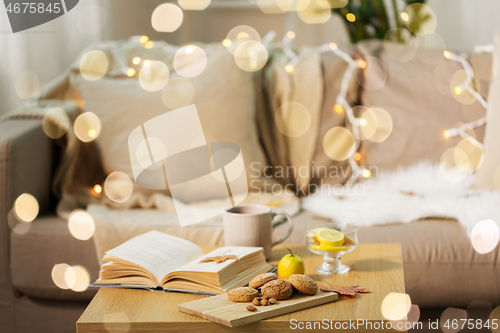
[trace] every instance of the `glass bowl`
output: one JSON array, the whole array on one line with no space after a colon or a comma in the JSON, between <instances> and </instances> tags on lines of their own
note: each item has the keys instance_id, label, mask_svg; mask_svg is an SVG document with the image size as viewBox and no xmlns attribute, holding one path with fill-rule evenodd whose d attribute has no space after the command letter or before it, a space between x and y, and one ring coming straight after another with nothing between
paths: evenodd
<instances>
[{"instance_id":1,"label":"glass bowl","mask_svg":"<svg viewBox=\"0 0 500 333\"><path fill-rule=\"evenodd\" d=\"M345 223L329 222L310 224L306 230L306 247L312 252L319 255L323 255L324 261L322 265L317 267L316 271L321 274L343 274L349 271L350 267L341 263L341 256L351 252L358 246L357 227L353 225Z\"/></svg>"}]
</instances>

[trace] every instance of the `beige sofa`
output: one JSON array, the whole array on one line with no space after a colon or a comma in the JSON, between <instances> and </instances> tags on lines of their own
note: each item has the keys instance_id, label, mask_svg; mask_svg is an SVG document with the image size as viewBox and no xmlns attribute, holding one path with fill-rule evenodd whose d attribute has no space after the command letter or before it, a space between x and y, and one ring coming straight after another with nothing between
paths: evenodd
<instances>
[{"instance_id":1,"label":"beige sofa","mask_svg":"<svg viewBox=\"0 0 500 333\"><path fill-rule=\"evenodd\" d=\"M59 289L51 280L51 271L55 263L77 264L86 267L94 280L98 275L98 265L92 240L80 241L70 235L66 221L55 216L53 210L55 202L50 190L50 182L59 153L57 149L43 132L40 120L10 120L0 124L0 233L1 237L0 248L0 295L0 326L3 332L74 332L76 321L96 292L93 287L81 293ZM450 307L466 307L474 300L482 300L496 305L500 303L500 291L498 287L500 268L498 261L500 249L481 256L473 249L468 238L456 221L446 220L425 220L407 224L360 228L359 233L360 242L398 242L402 244L406 290L413 302L423 308ZM14 199L24 191L35 194L40 204L41 214L26 228L26 224L15 224L11 209ZM288 243L303 243L305 226L315 220L309 212L302 212L294 219L296 227ZM278 227L276 232L283 232Z\"/></svg>"},{"instance_id":2,"label":"beige sofa","mask_svg":"<svg viewBox=\"0 0 500 333\"><path fill-rule=\"evenodd\" d=\"M51 271L55 264L81 265L87 269L92 280L97 279L99 267L93 240L81 241L70 235L66 221L56 216L55 207L57 200L52 194L51 187L56 167L62 155L62 149L43 132L41 119L12 119L0 123L0 326L5 333L22 332L71 332L75 330L75 323L97 290L92 287L83 292L59 289L52 280ZM497 285L500 278L499 248L487 254L478 254L473 248L466 234L456 221L430 219L411 223L359 228L359 242L397 242L402 244L406 290L413 302L422 309L453 307L466 308L474 299L488 302L495 306L500 303L500 290ZM343 71L345 65L327 55L322 58L325 90L322 106L320 134L337 124L343 124L345 120L339 116L333 120L331 109L337 93L331 93L340 79L335 70ZM36 197L40 206L40 213L34 221L28 224L18 222L11 211L14 201L21 193L30 193ZM304 211L294 218L295 228L287 243L304 243L304 230L308 224L315 222L313 214ZM394 150L395 145L406 143L395 135L393 141L386 146L376 146L380 151L370 154L387 164L390 159L387 154ZM205 231L206 238L194 240L200 245L222 244L220 229L214 227ZM384 91L389 97L394 94L390 87L401 87L404 83L393 83L389 80ZM364 95L361 91L361 99L372 99L383 95ZM265 147L268 159L273 158L272 147ZM387 107L395 119L405 116L402 108L397 109L403 112L398 116ZM315 160L322 160L331 163L325 156L315 156ZM414 156L408 155L398 161L410 161ZM274 80L279 74L270 80L272 87L279 87ZM398 127L398 132L404 136L406 129ZM411 146L407 145L406 154L412 153ZM257 122L263 119L258 112ZM276 233L284 232L278 227ZM409 67L418 73L418 68ZM355 92L349 96L354 99Z\"/></svg>"}]
</instances>

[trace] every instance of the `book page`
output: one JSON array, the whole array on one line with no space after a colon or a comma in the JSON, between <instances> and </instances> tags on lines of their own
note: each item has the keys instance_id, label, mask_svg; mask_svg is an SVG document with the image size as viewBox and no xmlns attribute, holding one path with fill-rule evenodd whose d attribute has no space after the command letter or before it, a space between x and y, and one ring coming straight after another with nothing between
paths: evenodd
<instances>
[{"instance_id":1,"label":"book page","mask_svg":"<svg viewBox=\"0 0 500 333\"><path fill-rule=\"evenodd\" d=\"M195 244L184 239L161 232L153 230L133 238L125 242L117 247L106 252L106 254L137 264L143 267L152 273L159 282L166 274L199 257L204 255L203 250Z\"/></svg>"},{"instance_id":2,"label":"book page","mask_svg":"<svg viewBox=\"0 0 500 333\"><path fill-rule=\"evenodd\" d=\"M202 256L175 270L176 271L185 271L206 272L215 273L219 271L225 267L235 262L235 259L230 259L218 264L215 262L205 262L201 263L202 260L206 258L211 257L227 255L233 255L240 259L250 254L257 252L262 251L262 247L245 247L229 246L227 247L222 247L214 250Z\"/></svg>"}]
</instances>

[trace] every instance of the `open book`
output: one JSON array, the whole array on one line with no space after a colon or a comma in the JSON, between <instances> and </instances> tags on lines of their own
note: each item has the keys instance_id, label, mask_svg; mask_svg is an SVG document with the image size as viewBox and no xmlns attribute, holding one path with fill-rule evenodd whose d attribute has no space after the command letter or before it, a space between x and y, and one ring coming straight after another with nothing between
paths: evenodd
<instances>
[{"instance_id":1,"label":"open book","mask_svg":"<svg viewBox=\"0 0 500 333\"><path fill-rule=\"evenodd\" d=\"M187 292L205 294L220 294L236 287L244 286L255 276L271 270L272 266L266 263L262 247L222 247L205 254L202 249L193 243L181 238L170 235L157 231L150 231L125 242L117 247L106 252L98 279L92 286L103 287L103 286L114 287ZM207 258L217 257L220 256L234 256L238 259L229 259L218 263Z\"/></svg>"}]
</instances>

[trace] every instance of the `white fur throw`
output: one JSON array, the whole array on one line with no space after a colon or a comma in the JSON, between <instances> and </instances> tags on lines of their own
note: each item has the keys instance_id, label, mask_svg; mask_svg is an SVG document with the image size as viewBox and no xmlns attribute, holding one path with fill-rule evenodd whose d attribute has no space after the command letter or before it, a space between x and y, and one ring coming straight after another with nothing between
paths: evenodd
<instances>
[{"instance_id":1,"label":"white fur throw","mask_svg":"<svg viewBox=\"0 0 500 333\"><path fill-rule=\"evenodd\" d=\"M307 198L303 202L303 208L318 214L329 217L336 221L350 223L360 226L368 226L395 223L406 223L429 217L440 217L457 219L461 225L470 232L474 225L484 219L491 219L500 226L500 191L489 191L470 188L474 181L474 175L470 175L457 184L453 184L444 179L438 166L423 162L406 169L400 169L390 172L381 172L378 177L365 180L355 185L330 188L323 187L318 193Z\"/></svg>"}]
</instances>

